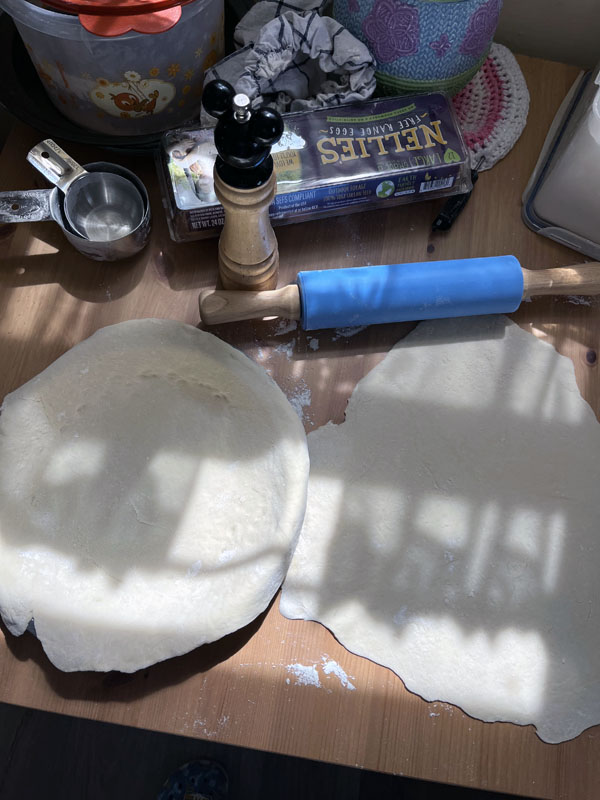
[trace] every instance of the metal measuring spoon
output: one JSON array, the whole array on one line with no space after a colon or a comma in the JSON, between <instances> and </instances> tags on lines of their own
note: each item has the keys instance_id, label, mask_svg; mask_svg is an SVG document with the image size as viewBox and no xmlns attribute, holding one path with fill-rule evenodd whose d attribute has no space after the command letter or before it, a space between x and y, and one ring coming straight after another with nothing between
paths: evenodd
<instances>
[{"instance_id":1,"label":"metal measuring spoon","mask_svg":"<svg viewBox=\"0 0 600 800\"><path fill-rule=\"evenodd\" d=\"M142 224L146 211L143 199L135 184L123 176L112 172L88 172L75 161L52 140L47 139L32 148L26 159L51 182L64 193L64 212L67 222L76 233L89 241L98 242L116 241L131 234Z\"/></svg>"}]
</instances>

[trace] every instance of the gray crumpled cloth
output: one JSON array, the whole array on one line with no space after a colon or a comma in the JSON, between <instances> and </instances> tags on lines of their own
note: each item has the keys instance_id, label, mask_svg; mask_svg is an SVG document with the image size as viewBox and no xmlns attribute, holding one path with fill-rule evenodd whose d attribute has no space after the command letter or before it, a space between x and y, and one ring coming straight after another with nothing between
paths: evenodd
<instances>
[{"instance_id":1,"label":"gray crumpled cloth","mask_svg":"<svg viewBox=\"0 0 600 800\"><path fill-rule=\"evenodd\" d=\"M253 107L266 103L277 108L281 112L304 110L369 99L375 89L375 61L368 48L332 18L318 15L323 0L295 0L296 4L265 1L252 7L236 27L234 38L239 50L220 61L206 73L205 82L218 78L228 81L236 90L249 95Z\"/></svg>"}]
</instances>

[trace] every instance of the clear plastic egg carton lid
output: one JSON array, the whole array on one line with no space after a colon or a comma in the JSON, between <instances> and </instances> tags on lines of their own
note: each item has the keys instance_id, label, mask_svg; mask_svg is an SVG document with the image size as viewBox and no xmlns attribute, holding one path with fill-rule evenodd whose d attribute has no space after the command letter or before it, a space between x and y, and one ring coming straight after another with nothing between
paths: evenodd
<instances>
[{"instance_id":1,"label":"clear plastic egg carton lid","mask_svg":"<svg viewBox=\"0 0 600 800\"><path fill-rule=\"evenodd\" d=\"M523 195L522 218L529 227L540 234L600 261L600 117L600 65L593 70L579 75L560 107L549 130L536 165Z\"/></svg>"}]
</instances>

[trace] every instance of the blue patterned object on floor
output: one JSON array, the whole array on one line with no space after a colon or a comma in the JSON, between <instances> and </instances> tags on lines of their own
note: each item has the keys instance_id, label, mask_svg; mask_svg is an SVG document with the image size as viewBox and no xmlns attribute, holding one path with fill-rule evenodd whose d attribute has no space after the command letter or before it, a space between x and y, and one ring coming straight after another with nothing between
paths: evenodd
<instances>
[{"instance_id":1,"label":"blue patterned object on floor","mask_svg":"<svg viewBox=\"0 0 600 800\"><path fill-rule=\"evenodd\" d=\"M156 800L227 800L228 794L228 778L226 772L218 763L207 760L200 760L184 764L166 780Z\"/></svg>"}]
</instances>

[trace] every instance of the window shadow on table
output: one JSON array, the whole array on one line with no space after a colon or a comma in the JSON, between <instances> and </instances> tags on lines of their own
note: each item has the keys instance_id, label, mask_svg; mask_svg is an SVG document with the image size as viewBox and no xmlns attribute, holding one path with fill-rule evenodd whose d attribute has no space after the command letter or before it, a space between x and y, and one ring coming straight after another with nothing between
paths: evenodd
<instances>
[{"instance_id":1,"label":"window shadow on table","mask_svg":"<svg viewBox=\"0 0 600 800\"><path fill-rule=\"evenodd\" d=\"M15 291L6 291L0 297L0 351L2 358L2 370L0 374L0 397L3 397L37 375L67 351L100 328L121 321L117 308L113 313L102 304L84 305L80 303L62 304L62 290L55 284L46 294L43 303L33 303ZM25 328L22 321L23 313L31 316Z\"/></svg>"},{"instance_id":2,"label":"window shadow on table","mask_svg":"<svg viewBox=\"0 0 600 800\"><path fill-rule=\"evenodd\" d=\"M584 414L573 393L556 395L553 349L543 348L544 357L528 363L509 353L488 365L487 389L448 399L437 382L436 371L420 367L419 342L404 343L419 377L403 395L401 376L395 386L384 387L369 411L375 424L400 414L406 425L420 424L424 439L409 453L398 440L398 463L378 465L366 442L357 442L357 456L364 460L365 472L361 482L347 483L341 455L330 463L313 461L313 474L330 483L334 509L333 535L323 538L322 561L317 580L297 588L312 598L313 615L336 632L336 612L361 600L377 629L387 637L411 637L415 620L424 619L426 624L443 623L449 636L462 639L467 647L483 637L489 651L505 652L526 641L529 660L500 683L499 714L517 698L518 714L535 715L536 720L570 715L569 697L555 691L555 687L576 682L594 687L597 678L588 674L595 652L580 638L593 611L586 593L598 565L597 544L580 538L577 502L582 487L572 483L582 470L569 470L570 460L590 452L582 440ZM230 657L259 629L263 616L227 639L130 676L63 675L46 661L38 644L26 638L9 644L14 653L38 660L56 693L69 698L124 700L179 682ZM461 320L452 334L432 335L426 343L434 347L452 341L466 348L481 338L502 340L504 322L497 320L483 337L477 320ZM448 447L455 447L456 467L448 474L438 472L431 431ZM489 463L487 472L469 470L473 454L499 446L498 459ZM504 413L506 432L519 447L507 462L494 420ZM588 503L593 501L600 479L594 459L584 471ZM386 542L378 541L372 518L397 526L397 536ZM547 495L528 496L528 478L541 474L548 488ZM596 694L590 697L583 691L585 718L600 717ZM332 407L353 389L336 385L328 376L321 390L338 392ZM569 625L578 647L565 649L564 632ZM124 685L122 697L106 696L103 680L118 693ZM556 482L559 472L567 477L567 491ZM161 676L146 687L144 673ZM342 642L350 651L360 652L351 639ZM391 619L386 610L395 602L397 607ZM533 380L531 395L520 393ZM385 661L375 650L364 654ZM443 697L450 702L461 704L460 697ZM370 592L370 586L380 587L376 598ZM382 426L379 437L390 435ZM392 520L385 522L388 506Z\"/></svg>"},{"instance_id":3,"label":"window shadow on table","mask_svg":"<svg viewBox=\"0 0 600 800\"><path fill-rule=\"evenodd\" d=\"M304 508L304 485L287 497L286 486L309 467L302 433L284 399L251 362L212 339L199 348L200 333L174 322L123 323L128 333L106 329L65 356L44 378L44 391L38 395L36 382L23 387L20 398L9 397L2 408L3 438L0 459L2 537L8 559L31 565L30 576L38 574L39 554L57 570L56 585L88 586L80 600L105 611L90 626L80 617L76 596L50 590L38 596L35 578L27 591L22 612L4 614L9 630L20 634L32 616L42 638L47 627L49 640L61 639L77 648L85 638L90 651L84 666L120 665L126 671L173 653L181 653L211 637L247 624L282 581ZM127 599L141 589L146 598L141 609ZM235 599L223 595L223 580L236 588ZM104 380L93 368L101 360L111 380ZM242 515L231 521L225 512L233 506L242 509ZM164 347L171 360L157 364L156 352ZM69 670L72 662L61 660L59 645L53 659ZM208 621L206 634L199 623L198 607ZM15 578L13 597L21 594L21 581ZM265 484L262 466L273 467ZM113 651L130 653L115 662ZM73 625L79 630L74 642L70 632ZM256 535L239 538L252 527ZM121 617L123 606L131 611ZM149 647L147 658L139 653Z\"/></svg>"},{"instance_id":4,"label":"window shadow on table","mask_svg":"<svg viewBox=\"0 0 600 800\"><path fill-rule=\"evenodd\" d=\"M39 223L32 225L20 224L31 229L28 244L30 252L17 256L5 256L2 260L2 287L9 290L56 283L66 292L79 300L95 303L105 303L124 297L132 291L142 279L147 265L149 250L144 250L134 256L114 262L101 262L90 259L75 250L63 236L58 225L51 223ZM0 239L0 246L6 243L9 237L16 234L18 225L6 226L12 229Z\"/></svg>"},{"instance_id":5,"label":"window shadow on table","mask_svg":"<svg viewBox=\"0 0 600 800\"><path fill-rule=\"evenodd\" d=\"M597 668L599 663L595 616L594 589L600 558L595 509L600 470L590 437L600 446L600 432L591 409L582 402L571 377L561 370L553 347L536 345L536 351L499 350L493 362L467 362L467 350L479 338L486 339L486 320L461 320L417 329L430 334L402 343L403 366L374 387L367 401L350 403L354 421L361 418L361 430L347 423L318 431L311 442L311 488L303 537L292 567L286 583L292 615L317 620L328 626L349 650L390 666L405 680L408 689L426 691L429 700L442 699L494 719L535 722L548 742L572 737L600 720ZM444 346L453 340L463 349L450 356L444 350L436 363L421 360L419 349ZM496 318L491 325L497 339L505 323ZM477 381L469 372L478 363Z\"/></svg>"}]
</instances>

